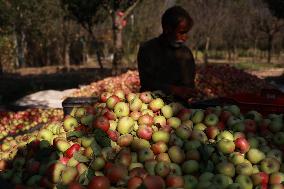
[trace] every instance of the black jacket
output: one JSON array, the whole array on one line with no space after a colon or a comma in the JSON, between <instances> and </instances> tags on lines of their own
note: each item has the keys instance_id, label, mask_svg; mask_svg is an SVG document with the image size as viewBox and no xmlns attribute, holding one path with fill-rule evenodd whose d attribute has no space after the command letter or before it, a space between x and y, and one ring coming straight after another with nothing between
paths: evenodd
<instances>
[{"instance_id":1,"label":"black jacket","mask_svg":"<svg viewBox=\"0 0 284 189\"><path fill-rule=\"evenodd\" d=\"M170 93L169 88L170 85L183 86L191 88L194 88L195 70L195 64L193 55L189 48L183 45L183 46L176 48L171 46L169 42L161 35L158 37L150 40L142 44L139 49L138 56L138 67L141 85L141 91L146 91L161 90L167 93Z\"/></svg>"}]
</instances>

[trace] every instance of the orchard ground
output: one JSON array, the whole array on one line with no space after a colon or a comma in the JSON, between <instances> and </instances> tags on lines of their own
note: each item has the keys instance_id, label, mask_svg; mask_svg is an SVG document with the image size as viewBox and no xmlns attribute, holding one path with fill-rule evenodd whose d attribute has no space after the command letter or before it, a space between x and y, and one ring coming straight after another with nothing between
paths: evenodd
<instances>
[{"instance_id":1,"label":"orchard ground","mask_svg":"<svg viewBox=\"0 0 284 189\"><path fill-rule=\"evenodd\" d=\"M89 64L91 65L79 66L71 66L68 72L65 67L52 66L37 68L22 68L8 74L0 75L0 109L18 110L22 106L30 106L35 107L39 106L44 107L44 106L49 107L56 108L60 107L63 96L69 96L75 88L79 88L92 82L98 81L104 78L113 75L109 64L106 64L104 69L100 70L96 64ZM284 67L280 64L270 64L270 65L263 63L254 64L240 61L241 62L231 63L229 64L241 69L243 69L247 72L277 86L280 90L284 91ZM227 62L212 60L215 62L210 64L224 64ZM16 101L17 106L14 105ZM132 67L131 69L136 69Z\"/></svg>"}]
</instances>

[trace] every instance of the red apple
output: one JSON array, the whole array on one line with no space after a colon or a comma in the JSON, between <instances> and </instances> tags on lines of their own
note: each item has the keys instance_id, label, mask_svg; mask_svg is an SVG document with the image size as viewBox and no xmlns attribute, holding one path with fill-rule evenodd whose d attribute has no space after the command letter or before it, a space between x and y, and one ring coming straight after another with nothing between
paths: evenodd
<instances>
[{"instance_id":1,"label":"red apple","mask_svg":"<svg viewBox=\"0 0 284 189\"><path fill-rule=\"evenodd\" d=\"M245 153L249 151L250 147L250 145L248 141L247 142L246 138L240 137L238 138L234 141L236 149L238 149L241 153Z\"/></svg>"}]
</instances>

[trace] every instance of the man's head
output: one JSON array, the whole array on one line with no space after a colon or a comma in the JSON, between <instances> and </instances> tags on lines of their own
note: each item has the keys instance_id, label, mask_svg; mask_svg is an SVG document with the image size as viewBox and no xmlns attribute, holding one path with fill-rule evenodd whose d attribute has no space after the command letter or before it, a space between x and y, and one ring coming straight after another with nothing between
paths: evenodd
<instances>
[{"instance_id":1,"label":"man's head","mask_svg":"<svg viewBox=\"0 0 284 189\"><path fill-rule=\"evenodd\" d=\"M171 42L174 46L178 46L178 45L183 43L187 40L188 36L187 35L188 31L192 28L193 24L193 20L192 19L186 10L179 6L175 6L166 10L162 17L162 23L163 33Z\"/></svg>"}]
</instances>

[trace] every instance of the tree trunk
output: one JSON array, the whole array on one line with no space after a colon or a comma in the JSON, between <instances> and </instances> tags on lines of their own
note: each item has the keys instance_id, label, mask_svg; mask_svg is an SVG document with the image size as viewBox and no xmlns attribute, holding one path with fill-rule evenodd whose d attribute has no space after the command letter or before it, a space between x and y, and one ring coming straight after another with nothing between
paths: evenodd
<instances>
[{"instance_id":1,"label":"tree trunk","mask_svg":"<svg viewBox=\"0 0 284 189\"><path fill-rule=\"evenodd\" d=\"M16 68L23 67L25 67L25 58L24 54L25 44L25 35L23 31L22 31L17 32L16 30L15 34L15 38L16 54L17 55L16 62Z\"/></svg>"},{"instance_id":2,"label":"tree trunk","mask_svg":"<svg viewBox=\"0 0 284 189\"><path fill-rule=\"evenodd\" d=\"M62 23L63 21L62 25L62 29L63 33L62 32L63 38L63 42L62 53L61 57L62 55L63 64L69 73L70 69L70 63L69 50L70 44L68 38L67 31L68 33L67 25L66 21L63 20Z\"/></svg>"},{"instance_id":3,"label":"tree trunk","mask_svg":"<svg viewBox=\"0 0 284 189\"><path fill-rule=\"evenodd\" d=\"M119 21L119 17L117 15L115 11L112 15L112 19L113 25L112 29L113 31L113 43L114 53L112 65L113 73L113 75L119 74L117 73L121 71L119 66L121 66L122 54L123 54L122 43L122 27Z\"/></svg>"},{"instance_id":4,"label":"tree trunk","mask_svg":"<svg viewBox=\"0 0 284 189\"><path fill-rule=\"evenodd\" d=\"M206 37L206 43L204 51L204 63L207 64L208 64L208 53L210 42L210 37Z\"/></svg>"},{"instance_id":5,"label":"tree trunk","mask_svg":"<svg viewBox=\"0 0 284 189\"><path fill-rule=\"evenodd\" d=\"M268 50L267 63L270 63L271 61L271 56L272 46L273 40L273 36L274 35L270 34L268 36Z\"/></svg>"}]
</instances>

